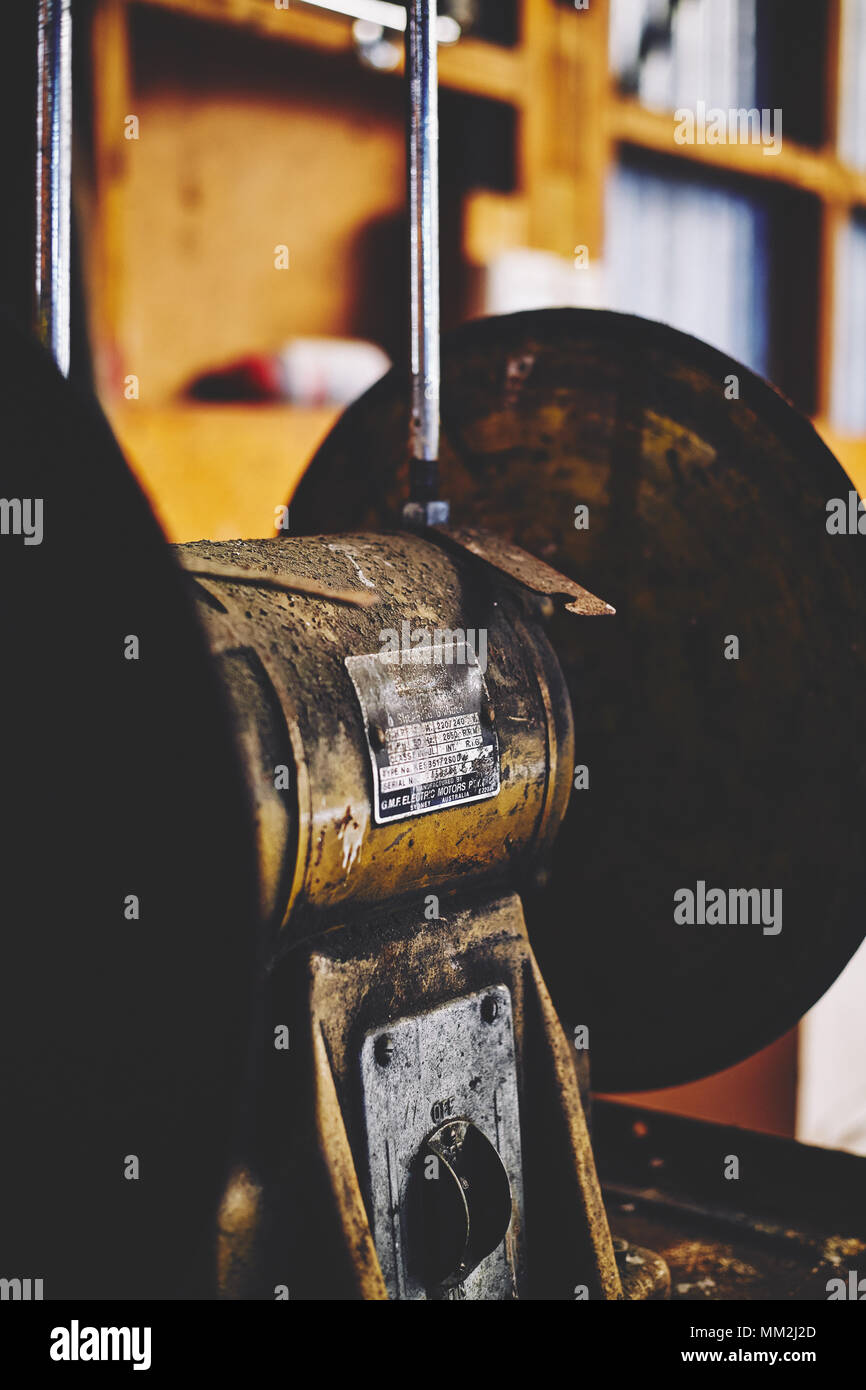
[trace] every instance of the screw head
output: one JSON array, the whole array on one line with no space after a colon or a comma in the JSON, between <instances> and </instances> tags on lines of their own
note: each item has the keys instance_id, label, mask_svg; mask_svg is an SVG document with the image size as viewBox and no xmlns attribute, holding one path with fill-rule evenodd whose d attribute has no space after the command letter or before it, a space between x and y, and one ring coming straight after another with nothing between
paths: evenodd
<instances>
[{"instance_id":1,"label":"screw head","mask_svg":"<svg viewBox=\"0 0 866 1390\"><path fill-rule=\"evenodd\" d=\"M491 1023L498 1017L500 1010L499 1002L495 996L489 995L482 1000L481 1007L481 1016L483 1021L487 1023Z\"/></svg>"},{"instance_id":2,"label":"screw head","mask_svg":"<svg viewBox=\"0 0 866 1390\"><path fill-rule=\"evenodd\" d=\"M374 1047L374 1053L377 1063L381 1066L386 1066L390 1064L394 1051L394 1043L391 1035L383 1034L376 1041Z\"/></svg>"}]
</instances>

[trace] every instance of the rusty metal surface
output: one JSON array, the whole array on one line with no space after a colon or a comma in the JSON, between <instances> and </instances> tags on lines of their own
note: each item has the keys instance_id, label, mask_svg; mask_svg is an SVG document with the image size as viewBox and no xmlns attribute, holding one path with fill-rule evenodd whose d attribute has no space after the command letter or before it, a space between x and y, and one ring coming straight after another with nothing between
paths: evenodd
<instances>
[{"instance_id":1,"label":"rusty metal surface","mask_svg":"<svg viewBox=\"0 0 866 1390\"><path fill-rule=\"evenodd\" d=\"M442 538L445 542L470 553L536 594L568 600L563 604L567 611L580 616L609 616L615 613L614 608L556 570L502 537L490 532L468 527L435 527L431 534Z\"/></svg>"},{"instance_id":2,"label":"rusty metal surface","mask_svg":"<svg viewBox=\"0 0 866 1390\"><path fill-rule=\"evenodd\" d=\"M472 892L443 900L440 920L426 920L421 903L364 915L366 919L323 933L314 943L297 945L272 970L263 1007L264 1036L271 1020L288 1026L292 1042L288 1053L264 1049L259 1119L222 1206L220 1259L224 1296L273 1298L274 1284L287 1284L292 1299L387 1298L358 1174L364 1172L367 1141L361 1090L361 1053L366 1037L380 1035L402 1019L503 987L511 1000L520 1117L527 1238L527 1297L571 1301L580 1286L593 1298L617 1299L622 1291L582 1107L573 1049L563 1034L534 961L519 899L513 894L491 897Z\"/></svg>"},{"instance_id":3,"label":"rusty metal surface","mask_svg":"<svg viewBox=\"0 0 866 1390\"><path fill-rule=\"evenodd\" d=\"M236 737L245 755L249 790L257 824L265 912L277 923L289 921L292 938L314 929L309 914L340 913L347 902L357 911L411 892L421 894L479 878L515 881L536 868L548 852L567 805L573 759L571 713L560 672L542 630L481 575L475 562L408 533L392 536L365 534L307 539L195 544L179 548L185 565L245 566L239 583L190 578L235 717ZM499 790L486 800L456 805L379 825L372 814L372 779L366 719L345 658L380 653L385 632L401 633L404 622L413 630L484 631L487 637L485 684L499 752ZM368 610L248 582L250 568L311 578L319 587L374 589L380 600ZM286 766L288 787L274 786L274 768ZM422 668L434 683L435 669Z\"/></svg>"},{"instance_id":4,"label":"rusty metal surface","mask_svg":"<svg viewBox=\"0 0 866 1390\"><path fill-rule=\"evenodd\" d=\"M565 1021L589 1025L596 1082L605 1091L667 1085L732 1064L786 1030L831 983L862 938L866 888L866 699L866 556L861 538L826 534L826 502L848 494L849 481L811 427L771 388L724 355L668 327L614 314L563 309L468 324L444 340L441 474L455 525L485 526L605 597L618 611L611 623L579 623L555 617L550 634L571 690L577 732L576 761L589 768L589 789L574 794L556 853L551 891L527 907L534 946ZM300 531L370 525L397 518L406 486L404 380L396 370L346 412L311 464L292 502L292 522ZM701 879L709 885L779 888L784 894L784 930L773 939L746 927L684 928L673 920L673 893ZM740 660L723 659L726 635L740 637ZM588 506L588 528L575 530L575 506ZM727 399L726 382L735 376L739 398Z\"/></svg>"},{"instance_id":5,"label":"rusty metal surface","mask_svg":"<svg viewBox=\"0 0 866 1390\"><path fill-rule=\"evenodd\" d=\"M593 1105L593 1142L614 1236L653 1248L670 1267L673 1300L827 1300L829 1281L847 1277L866 1260L866 1158L799 1144L794 1141L598 1100ZM731 1157L739 1162L739 1177L724 1177L732 1171Z\"/></svg>"}]
</instances>

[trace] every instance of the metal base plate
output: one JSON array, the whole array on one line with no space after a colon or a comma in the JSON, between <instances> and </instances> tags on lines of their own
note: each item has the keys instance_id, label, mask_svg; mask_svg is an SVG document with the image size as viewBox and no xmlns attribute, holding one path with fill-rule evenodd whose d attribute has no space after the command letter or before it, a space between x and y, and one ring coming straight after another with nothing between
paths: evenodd
<instances>
[{"instance_id":1,"label":"metal base plate","mask_svg":"<svg viewBox=\"0 0 866 1390\"><path fill-rule=\"evenodd\" d=\"M501 1301L518 1298L523 1291L524 1276L522 1252L523 1202L521 1142L511 996L506 986L498 986L366 1034L361 1051L361 1079L368 1154L368 1204L374 1240L390 1297L401 1300L436 1298ZM514 1214L504 1242L457 1287L440 1293L426 1290L419 1266L408 1198L412 1172L428 1135L448 1118L469 1118L494 1145L510 1178Z\"/></svg>"}]
</instances>

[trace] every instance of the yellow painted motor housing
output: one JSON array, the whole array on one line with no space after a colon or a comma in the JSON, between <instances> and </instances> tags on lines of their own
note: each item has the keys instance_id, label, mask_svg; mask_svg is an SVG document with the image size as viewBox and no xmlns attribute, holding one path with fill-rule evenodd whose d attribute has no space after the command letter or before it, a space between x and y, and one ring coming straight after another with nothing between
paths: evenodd
<instances>
[{"instance_id":1,"label":"yellow painted motor housing","mask_svg":"<svg viewBox=\"0 0 866 1390\"><path fill-rule=\"evenodd\" d=\"M290 940L321 926L321 915L382 904L414 893L439 892L480 880L517 881L542 866L567 808L573 771L573 723L565 682L533 600L472 557L461 557L418 535L401 533L215 543L203 542L178 548L184 567L193 574L201 618L221 672L244 762L257 831L264 911L274 924L291 925ZM391 670L433 689L442 674L435 637L441 633L465 635L483 665L481 722L496 733L499 790L495 794L376 823L371 739L383 737L366 716L346 659L391 655ZM293 575L326 589L354 589L367 608L291 589ZM407 642L430 633L433 659L419 661ZM238 582L205 571L236 566ZM249 572L273 576L266 582L249 582Z\"/></svg>"}]
</instances>

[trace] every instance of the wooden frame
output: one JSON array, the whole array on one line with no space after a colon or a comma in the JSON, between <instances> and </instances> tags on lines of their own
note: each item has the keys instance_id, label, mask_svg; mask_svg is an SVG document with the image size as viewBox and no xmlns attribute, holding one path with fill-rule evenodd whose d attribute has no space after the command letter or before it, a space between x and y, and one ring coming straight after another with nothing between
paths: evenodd
<instances>
[{"instance_id":1,"label":"wooden frame","mask_svg":"<svg viewBox=\"0 0 866 1390\"><path fill-rule=\"evenodd\" d=\"M576 244L587 245L592 260L602 255L604 188L607 171L623 146L638 149L767 186L791 188L816 199L820 210L819 262L812 268L818 293L817 412L822 431L830 411L835 253L838 229L856 208L866 208L866 172L853 169L838 157L835 140L839 82L841 0L827 0L826 145L814 150L787 140L777 157L765 159L756 145L675 144L673 116L649 110L616 91L607 63L608 0L592 0L587 9L573 11L553 0L521 0L518 44L509 49L470 38L440 52L442 88L504 103L517 111L514 192L470 191L463 202L460 255L468 266L480 267L511 246L529 246L571 257ZM127 230L130 147L122 125L134 101L130 47L130 12L137 7L229 26L344 61L353 48L352 21L307 8L297 0L285 11L268 0L94 0L91 38L94 79L94 173L88 295L100 393L121 438L164 511L171 534L187 540L209 524L218 536L255 522L249 509L238 511L237 450L259 440L259 479L274 503L300 474L310 452L339 412L287 407L226 411L214 422L214 408L194 407L178 401L126 402L122 385L129 371ZM170 478L182 456L191 486L199 472L215 506L196 515ZM866 482L866 440L842 440L827 427L825 433L856 481Z\"/></svg>"}]
</instances>

